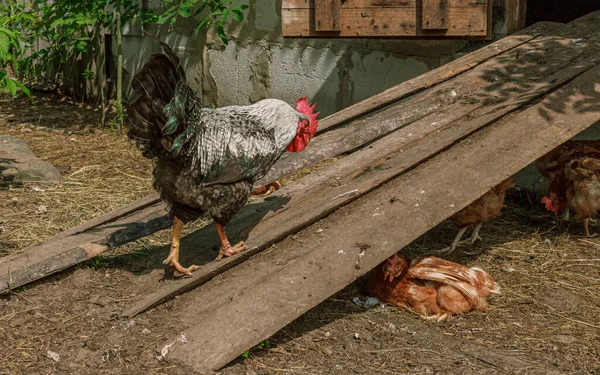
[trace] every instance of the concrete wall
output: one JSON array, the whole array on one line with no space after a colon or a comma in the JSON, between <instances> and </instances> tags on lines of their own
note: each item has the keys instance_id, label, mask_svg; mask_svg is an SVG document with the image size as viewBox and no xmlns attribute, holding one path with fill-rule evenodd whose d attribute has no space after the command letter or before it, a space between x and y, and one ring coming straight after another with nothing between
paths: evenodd
<instances>
[{"instance_id":1,"label":"concrete wall","mask_svg":"<svg viewBox=\"0 0 600 375\"><path fill-rule=\"evenodd\" d=\"M229 44L225 46L213 31L193 32L193 24L179 24L174 32L165 37L163 32L158 33L180 55L191 86L197 90L202 89L204 104L221 106L249 104L268 97L276 97L291 103L303 96L308 96L310 100L318 102L318 110L325 116L439 66L455 58L455 52L468 42L459 40L405 40L307 39L283 38L281 34L281 0L258 0L249 2L250 7L246 12L246 21L241 24L235 22L226 27L226 33L231 36ZM140 30L130 30L124 38L124 53L125 69L132 73L138 71L151 53L159 51L159 47L152 39L142 36ZM126 74L124 87L130 88L131 74Z\"/></svg>"}]
</instances>

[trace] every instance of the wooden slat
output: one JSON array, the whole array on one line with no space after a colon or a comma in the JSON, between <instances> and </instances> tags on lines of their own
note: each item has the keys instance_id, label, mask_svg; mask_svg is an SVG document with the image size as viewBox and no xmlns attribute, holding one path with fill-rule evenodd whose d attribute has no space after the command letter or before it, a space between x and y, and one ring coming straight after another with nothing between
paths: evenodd
<instances>
[{"instance_id":1,"label":"wooden slat","mask_svg":"<svg viewBox=\"0 0 600 375\"><path fill-rule=\"evenodd\" d=\"M16 287L27 284L36 280L92 258L119 244L126 243L171 226L171 220L166 216L163 209L164 205L159 203L144 210L138 211L122 219L87 230L76 236L77 242L70 236L59 237L50 242L38 244L16 255L0 258L0 294L5 293Z\"/></svg>"},{"instance_id":2,"label":"wooden slat","mask_svg":"<svg viewBox=\"0 0 600 375\"><path fill-rule=\"evenodd\" d=\"M600 80L600 68L595 67L539 103L510 118L505 119L434 158L369 195L368 199L361 199L353 203L346 211L333 214L318 225L328 227L326 236L315 235L316 226L304 232L304 246L311 250L279 269L273 269L259 284L247 288L229 303L195 316L197 324L159 346L159 352L168 347L166 358L171 361L183 362L197 371L216 371L248 349L269 337L307 311L355 280L456 211L458 207L465 206L505 178L515 173L546 152L600 120L600 93L595 87ZM377 174L403 160L401 156L383 162L372 173ZM291 244L277 251L292 251L297 244ZM396 230L390 231L390 222Z\"/></svg>"},{"instance_id":3,"label":"wooden slat","mask_svg":"<svg viewBox=\"0 0 600 375\"><path fill-rule=\"evenodd\" d=\"M147 197L59 234L44 243L32 246L18 253L0 258L0 280L12 280L12 286L16 287L43 277L87 259L87 255L79 251L78 256L65 255L80 248L88 246L90 239L87 232L96 227L113 223L101 232L97 231L93 241L100 243L107 241L112 233L110 227L114 233L132 221L127 220L116 222L129 215L136 214L140 232L148 234L168 226L168 221L163 222L161 227L153 220L162 209L157 194L152 194ZM513 35L432 71L390 89L364 101L356 104L321 120L319 133L333 129L340 125L443 82L476 66L491 58L531 40L538 35L551 32L562 25L557 23L539 23L528 28L521 33ZM261 180L257 182L257 186L268 183L321 160L352 150L357 144L345 144L341 139L348 133L340 132L338 138L331 137L329 143L318 141L322 136L317 137L310 145L310 152L287 154L276 164L271 172ZM133 237L118 236L119 241L112 237L112 247L131 241ZM365 133L363 140L355 138L354 142L363 143L372 139L373 134ZM20 277L19 272L25 272L33 267L41 271ZM0 293L8 292L8 285L0 283ZM49 260L55 265L46 268L43 263ZM412 122L420 117L418 112L413 112ZM96 253L100 253L102 248L96 248ZM58 260L64 263L58 265Z\"/></svg>"},{"instance_id":4,"label":"wooden slat","mask_svg":"<svg viewBox=\"0 0 600 375\"><path fill-rule=\"evenodd\" d=\"M274 195L290 199L283 208L267 207L272 213L263 217L264 212L257 212L233 221L230 232L242 231L250 249L226 260L221 264L210 264L206 268L196 272L193 279L180 280L155 292L125 312L127 316L135 315L196 286L213 277L219 267L231 267L287 235L299 230L354 199L379 186L384 182L411 168L469 134L570 80L574 77L597 64L600 57L600 31L595 34L595 43L589 46L586 53L573 47L570 39L549 37L540 39L519 54L533 55L544 51L554 59L541 70L536 60L532 62L518 61L510 63L512 58L501 56L497 61L493 60L461 78L460 82L451 82L435 91L431 92L430 99L443 97L443 92L470 92L469 96L463 97L452 103L445 103L444 108L380 140L366 149L351 155L326 170L301 180ZM386 159L400 150L405 160L392 168L388 168L374 180L363 180L360 185L352 185L352 178L373 168L377 161ZM518 67L520 82L486 82L486 73L500 68L512 71ZM398 116L405 106L410 108L414 103L404 102L381 112L363 121L382 124ZM499 93L505 92L520 93L512 99L496 101L488 93L498 84L504 85ZM331 180L337 180L344 190L332 188ZM440 133L445 127L451 125L454 131ZM345 192L354 192L344 196L337 196ZM418 143L426 138L427 143ZM201 244L208 239L200 239ZM527 85L526 93L522 88Z\"/></svg>"},{"instance_id":5,"label":"wooden slat","mask_svg":"<svg viewBox=\"0 0 600 375\"><path fill-rule=\"evenodd\" d=\"M315 27L317 31L340 31L341 27L340 13L341 7L341 0L322 0L316 1L315 10L314 8L315 18Z\"/></svg>"},{"instance_id":6,"label":"wooden slat","mask_svg":"<svg viewBox=\"0 0 600 375\"><path fill-rule=\"evenodd\" d=\"M396 7L407 8L420 8L425 6L420 1L414 0L343 0L341 4L341 9L358 8L369 8L373 7L392 8ZM282 9L314 9L317 2L317 0L282 0ZM446 0L449 8L460 8L476 6L483 4L488 4L492 0Z\"/></svg>"},{"instance_id":7,"label":"wooden slat","mask_svg":"<svg viewBox=\"0 0 600 375\"><path fill-rule=\"evenodd\" d=\"M448 12L449 2L448 0L423 0L422 17L422 26L424 30L445 30L449 28Z\"/></svg>"},{"instance_id":8,"label":"wooden slat","mask_svg":"<svg viewBox=\"0 0 600 375\"><path fill-rule=\"evenodd\" d=\"M374 37L443 36L451 37L472 36L486 37L487 33L487 4L480 4L474 7L462 8L448 8L448 30L424 30L420 17L417 17L417 8L379 8L375 7L362 9L346 8L341 8L341 32L328 33L315 31L314 18L310 9L282 9L282 31L284 36L295 37L329 37L333 36L346 37Z\"/></svg>"}]
</instances>

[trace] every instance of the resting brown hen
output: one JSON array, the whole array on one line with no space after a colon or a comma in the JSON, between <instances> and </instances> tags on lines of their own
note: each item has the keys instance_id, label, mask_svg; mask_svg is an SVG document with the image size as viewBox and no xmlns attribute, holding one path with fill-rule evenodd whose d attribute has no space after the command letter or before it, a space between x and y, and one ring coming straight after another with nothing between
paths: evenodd
<instances>
[{"instance_id":1,"label":"resting brown hen","mask_svg":"<svg viewBox=\"0 0 600 375\"><path fill-rule=\"evenodd\" d=\"M408 308L428 319L443 320L452 315L459 315L474 310L481 310L487 307L486 297L491 293L499 293L499 287L488 273L477 267L468 268L459 264L432 256L420 256L412 259L396 254L391 257L381 266L376 267L368 276L367 289L369 295L377 298L383 302L390 303L402 308Z\"/></svg>"},{"instance_id":2,"label":"resting brown hen","mask_svg":"<svg viewBox=\"0 0 600 375\"><path fill-rule=\"evenodd\" d=\"M514 177L510 177L501 183L469 205L449 218L449 220L459 228L459 230L451 246L445 248L439 251L449 253L453 252L459 243L469 225L476 224L471 236L468 241L472 244L481 239L479 235L479 231L484 223L499 215L504 206L505 192L516 184Z\"/></svg>"}]
</instances>

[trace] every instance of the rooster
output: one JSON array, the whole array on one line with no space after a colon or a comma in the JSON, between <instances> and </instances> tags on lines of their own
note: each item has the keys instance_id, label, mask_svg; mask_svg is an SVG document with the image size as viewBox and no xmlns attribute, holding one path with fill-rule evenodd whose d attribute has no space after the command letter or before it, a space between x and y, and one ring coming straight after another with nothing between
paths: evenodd
<instances>
[{"instance_id":1,"label":"rooster","mask_svg":"<svg viewBox=\"0 0 600 375\"><path fill-rule=\"evenodd\" d=\"M474 310L482 310L487 306L486 297L491 293L499 293L499 287L488 273L477 267L468 268L464 266L432 256L421 256L411 259L396 254L391 257L380 267L376 267L369 275L367 283L368 294L377 298L383 302L390 303L402 308L409 308L428 319L443 320L452 315L459 315Z\"/></svg>"},{"instance_id":2,"label":"rooster","mask_svg":"<svg viewBox=\"0 0 600 375\"><path fill-rule=\"evenodd\" d=\"M145 157L156 160L153 185L166 205L173 220L172 242L170 252L164 263L171 266L171 270L187 275L200 268L195 265L184 268L179 262L179 245L181 233L184 224L206 214L213 218L221 245L217 259L231 256L248 248L243 242L230 246L224 227L246 203L252 190L253 183L265 175L284 151L301 152L315 134L318 125L317 114L313 112L316 104L310 105L304 97L297 101L295 108L280 100L266 99L249 106L233 106L214 109L203 108L201 101L186 84L185 75L178 58L168 45L159 41L164 52L152 55L142 69L134 78L132 84L136 98L127 108L129 128L128 135Z\"/></svg>"},{"instance_id":3,"label":"rooster","mask_svg":"<svg viewBox=\"0 0 600 375\"><path fill-rule=\"evenodd\" d=\"M548 180L548 196L544 196L541 201L547 210L552 211L556 216L561 211L565 210L565 220L569 215L569 210L573 210L577 218L583 219L586 236L589 236L589 220L598 210L596 206L600 205L600 202L596 203L594 186L597 178L590 172L594 170L594 160L600 160L600 140L584 140L582 141L568 141L536 160L535 165L539 173ZM575 163L576 159L580 162Z\"/></svg>"},{"instance_id":4,"label":"rooster","mask_svg":"<svg viewBox=\"0 0 600 375\"><path fill-rule=\"evenodd\" d=\"M469 241L472 244L481 239L479 233L483 223L499 215L504 206L505 192L516 184L514 177L510 177L469 205L449 218L449 220L460 229L450 247L443 248L440 252L450 253L454 251L468 227L473 224L476 224Z\"/></svg>"}]
</instances>

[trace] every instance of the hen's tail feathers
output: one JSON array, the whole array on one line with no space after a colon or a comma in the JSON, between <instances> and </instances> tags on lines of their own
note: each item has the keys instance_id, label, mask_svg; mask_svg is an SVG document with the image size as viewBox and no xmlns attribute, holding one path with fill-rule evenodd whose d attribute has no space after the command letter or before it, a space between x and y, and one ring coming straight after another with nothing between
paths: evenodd
<instances>
[{"instance_id":1,"label":"hen's tail feathers","mask_svg":"<svg viewBox=\"0 0 600 375\"><path fill-rule=\"evenodd\" d=\"M166 44L154 37L162 46L164 52L152 55L139 73L133 78L132 86L137 98L127 107L128 122L129 126L128 138L133 141L145 157L153 158L162 153L169 154L175 144L181 143L181 134L185 131L186 123L186 110L190 99L197 101L190 89L185 84L185 73L172 49Z\"/></svg>"}]
</instances>

